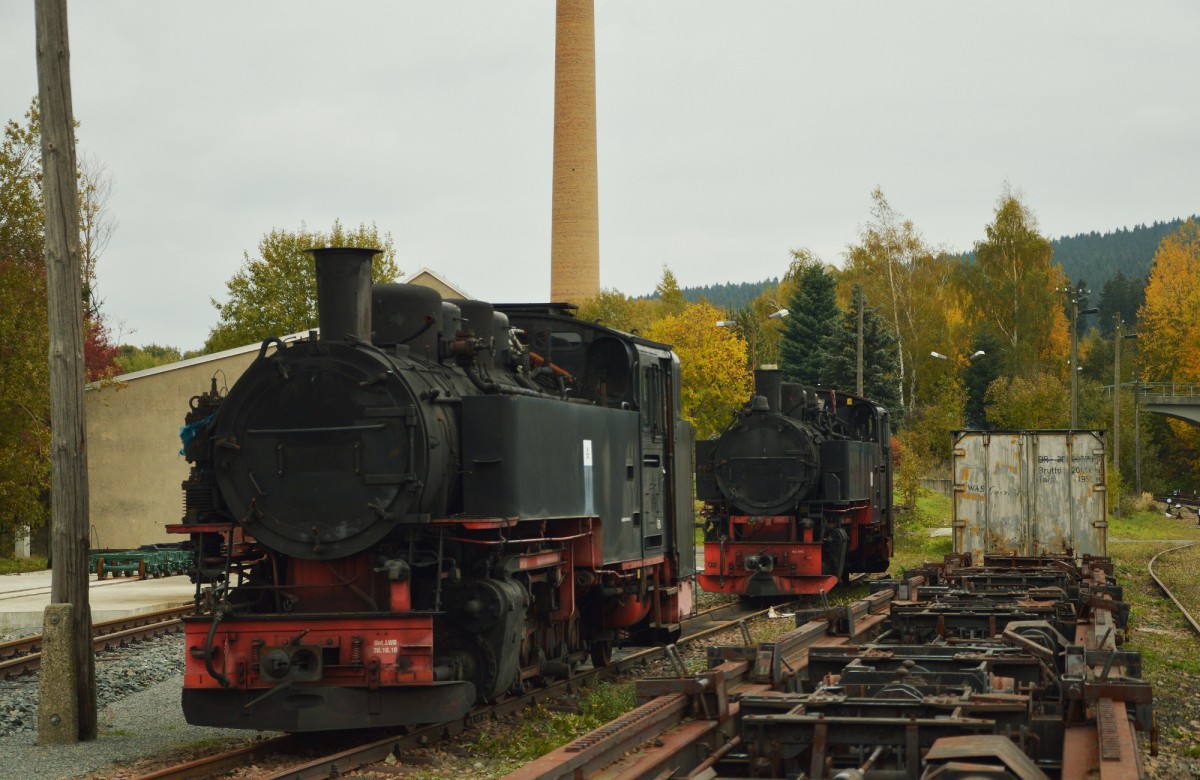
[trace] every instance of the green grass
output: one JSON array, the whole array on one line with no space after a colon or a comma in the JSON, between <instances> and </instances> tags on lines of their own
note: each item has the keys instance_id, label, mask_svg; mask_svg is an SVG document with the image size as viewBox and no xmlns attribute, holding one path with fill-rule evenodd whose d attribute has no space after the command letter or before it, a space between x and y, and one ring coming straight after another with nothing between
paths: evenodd
<instances>
[{"instance_id":1,"label":"green grass","mask_svg":"<svg viewBox=\"0 0 1200 780\"><path fill-rule=\"evenodd\" d=\"M1108 539L1135 539L1140 540L1163 539L1200 539L1200 527L1196 524L1194 516L1181 519L1167 516L1160 512L1141 511L1118 518L1109 517Z\"/></svg>"},{"instance_id":2,"label":"green grass","mask_svg":"<svg viewBox=\"0 0 1200 780\"><path fill-rule=\"evenodd\" d=\"M946 528L951 525L952 507L950 498L923 488L912 512L896 507L896 527L893 562L891 572L897 576L904 568L910 568L926 561L941 561L943 556L952 552L952 538L948 536L930 537L930 531L939 528Z\"/></svg>"},{"instance_id":3,"label":"green grass","mask_svg":"<svg viewBox=\"0 0 1200 780\"><path fill-rule=\"evenodd\" d=\"M635 707L636 699L634 682L618 684L602 683L585 689L579 699L578 712L558 712L539 705L523 712L521 723L516 732L506 731L500 736L487 731L481 734L469 749L471 753L516 766L521 766L605 724Z\"/></svg>"},{"instance_id":4,"label":"green grass","mask_svg":"<svg viewBox=\"0 0 1200 780\"><path fill-rule=\"evenodd\" d=\"M34 556L29 558L0 558L0 574L10 574L37 571L42 571L47 569L47 558L39 556Z\"/></svg>"}]
</instances>

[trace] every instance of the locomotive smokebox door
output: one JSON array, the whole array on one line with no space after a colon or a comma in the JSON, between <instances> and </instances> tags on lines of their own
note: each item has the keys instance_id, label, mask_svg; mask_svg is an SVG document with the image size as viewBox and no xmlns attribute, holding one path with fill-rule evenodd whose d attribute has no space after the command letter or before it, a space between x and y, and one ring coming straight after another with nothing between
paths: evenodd
<instances>
[{"instance_id":1,"label":"locomotive smokebox door","mask_svg":"<svg viewBox=\"0 0 1200 780\"><path fill-rule=\"evenodd\" d=\"M819 455L810 435L797 421L779 415L754 413L738 422L724 433L715 450L715 479L722 492L741 510L751 514L772 514L784 511L808 495L816 483L820 465Z\"/></svg>"},{"instance_id":2,"label":"locomotive smokebox door","mask_svg":"<svg viewBox=\"0 0 1200 780\"><path fill-rule=\"evenodd\" d=\"M361 551L381 540L404 514L414 511L420 497L429 458L423 421L408 386L372 352L332 342L299 342L256 360L232 389L224 405L214 438L217 480L233 514L254 537L271 548L299 558L328 559L344 557Z\"/></svg>"}]
</instances>

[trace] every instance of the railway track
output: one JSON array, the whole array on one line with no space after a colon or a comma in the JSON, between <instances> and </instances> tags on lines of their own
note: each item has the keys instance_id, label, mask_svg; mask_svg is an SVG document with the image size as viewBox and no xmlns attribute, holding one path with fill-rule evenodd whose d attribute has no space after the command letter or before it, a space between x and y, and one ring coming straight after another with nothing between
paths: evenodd
<instances>
[{"instance_id":1,"label":"railway track","mask_svg":"<svg viewBox=\"0 0 1200 780\"><path fill-rule=\"evenodd\" d=\"M818 615L771 645L709 649L710 668L696 676L639 682L639 709L511 774L505 780L548 780L561 777L622 778L784 777L913 780L932 778L1145 778L1133 727L1151 732L1152 754L1157 744L1150 686L1139 679L1141 658L1117 647L1129 611L1111 580L1111 561L1091 558L1077 568L1062 558L1033 565L1026 559L962 566L967 559L949 555L945 564L924 567L917 578L899 582L854 605Z\"/></svg>"},{"instance_id":2,"label":"railway track","mask_svg":"<svg viewBox=\"0 0 1200 780\"><path fill-rule=\"evenodd\" d=\"M1200 624L1183 603L1154 571L1154 565L1162 556L1192 547L1200 542L1190 542L1163 551L1155 555L1148 563L1147 570L1153 582L1171 601L1180 611L1194 633L1200 636Z\"/></svg>"},{"instance_id":3,"label":"railway track","mask_svg":"<svg viewBox=\"0 0 1200 780\"><path fill-rule=\"evenodd\" d=\"M96 651L123 646L132 642L181 630L183 626L180 617L194 609L190 604L93 624L93 643ZM42 635L32 635L0 643L0 679L13 678L36 670L40 667Z\"/></svg>"},{"instance_id":4,"label":"railway track","mask_svg":"<svg viewBox=\"0 0 1200 780\"><path fill-rule=\"evenodd\" d=\"M639 665L664 656L668 651L661 647L642 650L617 657L607 666L585 670L576 675L520 696L513 696L489 706L477 708L461 720L409 729L399 733L392 731L376 733L372 738L359 740L306 763L290 766L275 773L261 776L281 780L301 780L333 777L384 760L387 756L460 734L485 721L513 713L600 679L605 679L625 673ZM211 777L258 762L271 755L286 755L313 748L314 734L286 735L215 754L182 764L166 767L138 776L135 780L186 780ZM729 602L703 611L687 621L682 641L693 641L738 627L755 618L768 615L770 609L754 610L739 602ZM338 741L338 737L323 735L315 739ZM742 635L749 641L749 633L744 630Z\"/></svg>"}]
</instances>

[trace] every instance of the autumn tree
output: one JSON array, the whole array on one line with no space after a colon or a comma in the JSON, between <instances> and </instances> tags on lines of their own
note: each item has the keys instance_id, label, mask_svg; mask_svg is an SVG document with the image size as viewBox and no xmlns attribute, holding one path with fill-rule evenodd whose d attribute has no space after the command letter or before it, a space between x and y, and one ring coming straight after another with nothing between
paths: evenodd
<instances>
[{"instance_id":1,"label":"autumn tree","mask_svg":"<svg viewBox=\"0 0 1200 780\"><path fill-rule=\"evenodd\" d=\"M1060 429L1069 427L1070 421L1068 398L1069 389L1058 375L1046 372L1032 376L1003 376L990 385L985 395L986 415L992 427L1002 429Z\"/></svg>"},{"instance_id":2,"label":"autumn tree","mask_svg":"<svg viewBox=\"0 0 1200 780\"><path fill-rule=\"evenodd\" d=\"M1174 233L1163 238L1153 259L1144 303L1139 311L1139 344L1146 379L1156 382L1200 383L1200 299L1200 223L1191 218ZM1180 463L1172 471L1175 478L1194 482L1200 479L1200 429L1177 420L1168 420L1174 451L1180 455Z\"/></svg>"},{"instance_id":3,"label":"autumn tree","mask_svg":"<svg viewBox=\"0 0 1200 780\"><path fill-rule=\"evenodd\" d=\"M748 304L739 308L732 313L732 319L737 322L740 330L746 339L750 355L750 364L755 367L766 365L776 365L780 363L780 346L786 321L780 311L785 310L787 298L794 286L789 283L781 283L767 286L760 295Z\"/></svg>"},{"instance_id":4,"label":"autumn tree","mask_svg":"<svg viewBox=\"0 0 1200 780\"><path fill-rule=\"evenodd\" d=\"M665 264L662 277L654 290L659 303L659 316L676 316L682 313L687 305L687 301L674 274Z\"/></svg>"},{"instance_id":5,"label":"autumn tree","mask_svg":"<svg viewBox=\"0 0 1200 780\"><path fill-rule=\"evenodd\" d=\"M210 332L203 350L208 353L260 342L269 337L294 333L317 327L315 264L307 250L331 246L381 249L373 264L373 280L377 283L394 281L399 274L391 233L380 235L374 223L348 229L336 220L329 232L311 231L303 224L296 232L274 229L265 235L259 243L257 257L245 252L242 267L227 283L226 302L210 301L219 314L219 322Z\"/></svg>"},{"instance_id":6,"label":"autumn tree","mask_svg":"<svg viewBox=\"0 0 1200 780\"><path fill-rule=\"evenodd\" d=\"M668 316L654 323L646 334L649 338L672 345L680 359L682 377L681 382L682 414L693 426L697 439L707 439L719 433L731 419L732 414L746 403L751 389L745 343L735 332L714 326L721 317L721 312L710 304L702 302L686 304L680 314Z\"/></svg>"},{"instance_id":7,"label":"autumn tree","mask_svg":"<svg viewBox=\"0 0 1200 780\"><path fill-rule=\"evenodd\" d=\"M0 489L0 530L21 526L38 529L48 517L46 502L50 481L49 446L50 421L47 296L44 257L44 217L41 162L40 117L35 99L20 124L12 119L5 124L0 149L0 332L6 334L0 342ZM88 381L113 375L115 354L94 292L96 261L104 247L94 233L87 266L80 281L80 293L85 309L84 355ZM106 216L107 180L93 167L91 180L83 167L78 175L82 227L113 224Z\"/></svg>"},{"instance_id":8,"label":"autumn tree","mask_svg":"<svg viewBox=\"0 0 1200 780\"><path fill-rule=\"evenodd\" d=\"M39 246L35 251L20 242L8 243L21 231L7 218L14 214L7 210L13 190L0 182L0 198L5 201L0 208L0 231L13 227L0 248L0 325L5 335L0 341L0 442L0 531L8 531L18 527L41 528L48 518L47 493L50 483L50 416L47 309L44 266L40 254L40 235L27 237Z\"/></svg>"},{"instance_id":9,"label":"autumn tree","mask_svg":"<svg viewBox=\"0 0 1200 780\"><path fill-rule=\"evenodd\" d=\"M656 318L655 302L644 298L631 298L614 289L604 289L596 296L580 304L577 315L580 319L597 323L613 329L636 334L644 333Z\"/></svg>"},{"instance_id":10,"label":"autumn tree","mask_svg":"<svg viewBox=\"0 0 1200 780\"><path fill-rule=\"evenodd\" d=\"M914 508L921 479L949 460L952 446L952 432L962 428L965 391L962 383L952 372L931 380L928 390L930 400L915 407L905 420L904 428L895 435L903 456L896 472L897 493L907 510Z\"/></svg>"},{"instance_id":11,"label":"autumn tree","mask_svg":"<svg viewBox=\"0 0 1200 780\"><path fill-rule=\"evenodd\" d=\"M184 357L178 348L160 345L152 343L143 347L128 345L122 345L118 347L116 360L120 367L122 373L132 373L180 361Z\"/></svg>"},{"instance_id":12,"label":"autumn tree","mask_svg":"<svg viewBox=\"0 0 1200 780\"><path fill-rule=\"evenodd\" d=\"M877 188L872 192L872 221L860 230L859 243L850 246L847 253L846 282L861 286L872 304L882 307L896 342L899 361L899 392L901 405L909 405L913 396L911 385L913 372L911 356L918 297L933 291L914 289L916 270L921 258L929 255L923 239L910 220L904 219L891 207L881 189Z\"/></svg>"},{"instance_id":13,"label":"autumn tree","mask_svg":"<svg viewBox=\"0 0 1200 780\"><path fill-rule=\"evenodd\" d=\"M825 353L842 314L836 302L836 280L832 272L823 264L808 256L797 257L801 264L793 275L795 288L788 302L789 315L784 321L779 348L780 364L785 380L815 386L823 383L822 373L826 363Z\"/></svg>"},{"instance_id":14,"label":"autumn tree","mask_svg":"<svg viewBox=\"0 0 1200 780\"><path fill-rule=\"evenodd\" d=\"M1006 185L998 203L993 222L985 228L986 239L975 244L976 262L964 266L961 290L969 296L981 322L996 338L1006 375L1032 378L1061 370L1069 348L1068 326L1060 297L1054 290L1067 286L1061 268L1052 263L1052 249L1049 241L1039 233L1035 216Z\"/></svg>"},{"instance_id":15,"label":"autumn tree","mask_svg":"<svg viewBox=\"0 0 1200 780\"><path fill-rule=\"evenodd\" d=\"M1200 221L1188 220L1174 233L1164 237L1153 259L1144 302L1139 312L1140 332L1139 345L1147 378L1153 381L1174 382L1200 382L1200 295Z\"/></svg>"}]
</instances>

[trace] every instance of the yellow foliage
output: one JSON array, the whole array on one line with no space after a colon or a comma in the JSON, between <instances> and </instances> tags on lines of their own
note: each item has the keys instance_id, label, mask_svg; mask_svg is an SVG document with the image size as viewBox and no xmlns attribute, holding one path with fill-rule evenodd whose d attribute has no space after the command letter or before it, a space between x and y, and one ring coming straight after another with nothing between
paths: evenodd
<instances>
[{"instance_id":1,"label":"yellow foliage","mask_svg":"<svg viewBox=\"0 0 1200 780\"><path fill-rule=\"evenodd\" d=\"M666 317L652 324L646 334L649 338L672 345L680 359L682 379L682 414L693 425L697 439L709 438L720 432L730 420L733 412L742 407L749 396L751 383L747 362L746 342L734 331L714 325L723 318L721 311L704 301L687 305L679 314Z\"/></svg>"},{"instance_id":2,"label":"yellow foliage","mask_svg":"<svg viewBox=\"0 0 1200 780\"><path fill-rule=\"evenodd\" d=\"M994 381L987 389L985 399L988 420L998 429L1054 429L1069 427L1069 393L1063 382L1055 375L1044 373L1031 378L1019 377L1002 377Z\"/></svg>"},{"instance_id":3,"label":"yellow foliage","mask_svg":"<svg viewBox=\"0 0 1200 780\"><path fill-rule=\"evenodd\" d=\"M1200 256L1200 224L1189 219L1177 232L1164 238L1154 258L1145 295L1145 302L1139 313L1139 344L1148 379L1155 381L1200 382Z\"/></svg>"}]
</instances>

